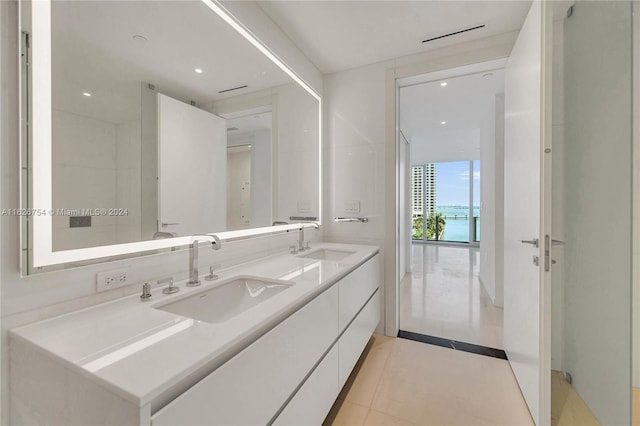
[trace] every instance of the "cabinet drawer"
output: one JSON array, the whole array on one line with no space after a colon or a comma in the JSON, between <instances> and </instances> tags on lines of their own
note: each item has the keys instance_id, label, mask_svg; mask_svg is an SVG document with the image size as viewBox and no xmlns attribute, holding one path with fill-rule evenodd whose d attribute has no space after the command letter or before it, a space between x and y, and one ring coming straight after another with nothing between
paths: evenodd
<instances>
[{"instance_id":1,"label":"cabinet drawer","mask_svg":"<svg viewBox=\"0 0 640 426\"><path fill-rule=\"evenodd\" d=\"M380 282L379 255L376 255L371 259L341 280L339 283L339 327L340 331L344 330L349 323L370 297L379 286Z\"/></svg>"},{"instance_id":2,"label":"cabinet drawer","mask_svg":"<svg viewBox=\"0 0 640 426\"><path fill-rule=\"evenodd\" d=\"M338 379L339 358L338 357L338 345L336 344L327 355L285 408L278 418L275 420L274 425L288 425L292 426L313 425L318 425L322 424L333 404L339 392Z\"/></svg>"},{"instance_id":3,"label":"cabinet drawer","mask_svg":"<svg viewBox=\"0 0 640 426\"><path fill-rule=\"evenodd\" d=\"M366 345L377 326L380 319L380 292L378 290L343 334L338 342L339 350L339 387L342 388L362 353Z\"/></svg>"},{"instance_id":4,"label":"cabinet drawer","mask_svg":"<svg viewBox=\"0 0 640 426\"><path fill-rule=\"evenodd\" d=\"M152 426L172 425L248 425L267 424L317 362L338 335L337 313L338 299L338 290L335 285L302 308L230 360L152 416Z\"/></svg>"}]
</instances>

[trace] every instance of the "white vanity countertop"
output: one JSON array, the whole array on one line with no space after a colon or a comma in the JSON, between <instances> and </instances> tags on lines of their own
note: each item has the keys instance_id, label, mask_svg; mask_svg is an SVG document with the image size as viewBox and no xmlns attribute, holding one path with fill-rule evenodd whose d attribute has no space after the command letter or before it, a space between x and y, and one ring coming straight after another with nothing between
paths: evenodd
<instances>
[{"instance_id":1,"label":"white vanity countertop","mask_svg":"<svg viewBox=\"0 0 640 426\"><path fill-rule=\"evenodd\" d=\"M379 247L328 243L318 243L312 249L296 255L285 253L263 258L219 272L219 279L211 282L202 280L202 286L186 287L184 282L176 283L181 291L172 295L164 295L159 288L153 290L153 296L148 302L141 302L138 294L11 330L11 337L31 343L48 355L62 361L66 366L99 383L139 406L149 403L178 384L191 374L218 366L337 281L378 252ZM223 323L207 323L154 308L171 300L218 286L239 275L245 275L290 281L296 283L291 287ZM340 261L317 260L303 256L323 248L354 252Z\"/></svg>"}]
</instances>

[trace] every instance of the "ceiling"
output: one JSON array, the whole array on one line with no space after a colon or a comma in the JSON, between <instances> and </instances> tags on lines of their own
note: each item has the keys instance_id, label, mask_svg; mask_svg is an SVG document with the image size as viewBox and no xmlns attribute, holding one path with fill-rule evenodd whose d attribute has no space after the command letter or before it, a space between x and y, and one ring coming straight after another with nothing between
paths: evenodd
<instances>
[{"instance_id":1,"label":"ceiling","mask_svg":"<svg viewBox=\"0 0 640 426\"><path fill-rule=\"evenodd\" d=\"M333 1L262 1L258 4L308 57L322 73L328 73L340 71L454 44L521 29L530 5L529 1ZM420 41L472 27L485 24L484 28L425 43Z\"/></svg>"},{"instance_id":2,"label":"ceiling","mask_svg":"<svg viewBox=\"0 0 640 426\"><path fill-rule=\"evenodd\" d=\"M480 158L480 132L483 127L493 126L491 112L495 95L504 92L504 70L501 69L409 86L400 89L400 124L403 135L411 142L412 154L422 152L429 162L468 160Z\"/></svg>"},{"instance_id":3,"label":"ceiling","mask_svg":"<svg viewBox=\"0 0 640 426\"><path fill-rule=\"evenodd\" d=\"M52 3L52 48L53 100L54 108L114 123L120 123L140 119L141 110L141 82L151 82L163 93L184 101L192 100L199 104L292 82L290 78L267 58L201 2L184 1L60 1ZM248 88L219 94L219 91L243 85ZM202 70L201 75L195 72L196 67Z\"/></svg>"},{"instance_id":4,"label":"ceiling","mask_svg":"<svg viewBox=\"0 0 640 426\"><path fill-rule=\"evenodd\" d=\"M267 111L269 112L255 113L227 120L226 124L228 137L231 139L236 139L245 137L251 135L256 132L262 130L270 130L272 126L272 111Z\"/></svg>"}]
</instances>

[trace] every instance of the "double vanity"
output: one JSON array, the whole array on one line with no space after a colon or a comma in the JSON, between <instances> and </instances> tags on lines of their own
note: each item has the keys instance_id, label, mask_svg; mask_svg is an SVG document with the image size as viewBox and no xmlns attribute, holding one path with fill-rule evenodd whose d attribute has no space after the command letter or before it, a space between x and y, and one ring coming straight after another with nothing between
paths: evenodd
<instances>
[{"instance_id":1,"label":"double vanity","mask_svg":"<svg viewBox=\"0 0 640 426\"><path fill-rule=\"evenodd\" d=\"M218 272L218 278L195 287L186 287L186 281L175 284L181 290L173 294L164 294L161 287L154 289L146 300L134 295L13 330L10 334L12 424L129 424L133 425L278 424L321 424L378 324L380 316L380 261L377 247L323 243L297 254L283 253L263 258Z\"/></svg>"}]
</instances>

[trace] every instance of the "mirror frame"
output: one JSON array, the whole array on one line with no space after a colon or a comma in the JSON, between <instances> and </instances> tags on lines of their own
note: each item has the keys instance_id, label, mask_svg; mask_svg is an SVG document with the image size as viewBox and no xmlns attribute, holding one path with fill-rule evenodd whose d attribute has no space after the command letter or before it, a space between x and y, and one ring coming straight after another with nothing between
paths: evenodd
<instances>
[{"instance_id":1,"label":"mirror frame","mask_svg":"<svg viewBox=\"0 0 640 426\"><path fill-rule=\"evenodd\" d=\"M32 105L31 133L32 137L32 206L30 219L33 238L31 240L31 267L36 268L115 256L130 255L156 250L185 246L191 243L191 236L137 242L59 251L53 251L52 166L52 108L51 37L51 0L30 1L31 20L31 37L33 41L31 49L32 99L38 99ZM217 0L200 0L318 101L318 150L319 158L318 193L319 203L318 224L322 224L322 97L249 30ZM293 224L214 233L223 241L249 237L302 228L305 224ZM106 259L101 262L111 261Z\"/></svg>"}]
</instances>

